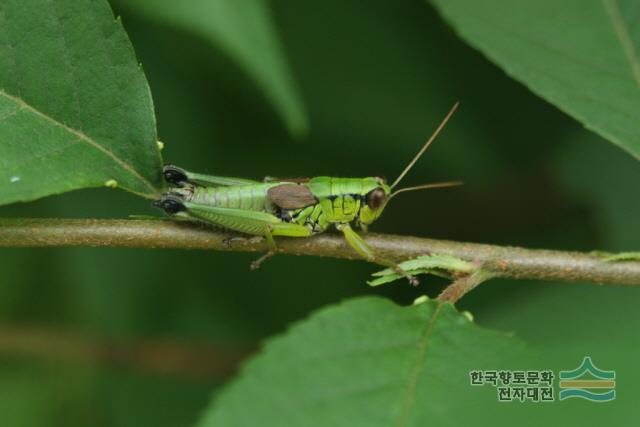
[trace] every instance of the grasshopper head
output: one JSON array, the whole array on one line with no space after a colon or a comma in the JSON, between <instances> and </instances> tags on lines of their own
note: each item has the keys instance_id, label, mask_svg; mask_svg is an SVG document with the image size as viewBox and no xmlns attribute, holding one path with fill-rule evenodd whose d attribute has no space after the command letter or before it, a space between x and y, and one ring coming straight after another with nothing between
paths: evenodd
<instances>
[{"instance_id":1,"label":"grasshopper head","mask_svg":"<svg viewBox=\"0 0 640 427\"><path fill-rule=\"evenodd\" d=\"M367 226L377 220L382 213L391 195L391 187L385 182L384 178L379 177L374 179L376 180L376 186L364 196L364 202L360 209L359 220L361 225Z\"/></svg>"}]
</instances>

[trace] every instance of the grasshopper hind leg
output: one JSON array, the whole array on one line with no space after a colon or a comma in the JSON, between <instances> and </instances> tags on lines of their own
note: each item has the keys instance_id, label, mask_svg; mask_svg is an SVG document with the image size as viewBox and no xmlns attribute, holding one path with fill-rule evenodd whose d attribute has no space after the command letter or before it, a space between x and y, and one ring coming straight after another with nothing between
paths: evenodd
<instances>
[{"instance_id":1,"label":"grasshopper hind leg","mask_svg":"<svg viewBox=\"0 0 640 427\"><path fill-rule=\"evenodd\" d=\"M259 243L266 239L269 240L264 236L253 236L249 237L241 236L231 236L224 239L223 242L226 246L231 248L235 244L250 244ZM267 259L271 257L277 253L277 247L270 245L269 251L250 263L250 269L253 271L259 269L262 263Z\"/></svg>"},{"instance_id":2,"label":"grasshopper hind leg","mask_svg":"<svg viewBox=\"0 0 640 427\"><path fill-rule=\"evenodd\" d=\"M242 243L255 244L260 243L265 238L262 236L254 236L248 237L237 235L233 235L235 236L230 236L224 239L223 242L227 247L231 248L235 244L244 244Z\"/></svg>"},{"instance_id":3,"label":"grasshopper hind leg","mask_svg":"<svg viewBox=\"0 0 640 427\"><path fill-rule=\"evenodd\" d=\"M267 227L265 230L264 237L267 241L269 245L269 251L257 259L250 263L250 269L253 271L257 270L265 260L271 257L277 253L277 246L273 237L271 230Z\"/></svg>"},{"instance_id":4,"label":"grasshopper hind leg","mask_svg":"<svg viewBox=\"0 0 640 427\"><path fill-rule=\"evenodd\" d=\"M153 203L156 207L163 209L166 213L170 215L174 215L187 210L182 200L174 195L169 195L165 194L158 200Z\"/></svg>"},{"instance_id":5,"label":"grasshopper hind leg","mask_svg":"<svg viewBox=\"0 0 640 427\"><path fill-rule=\"evenodd\" d=\"M273 236L306 237L312 234L311 230L304 226L292 223L284 222L275 215L266 212L254 211L232 208L224 208L199 204L183 200L180 195L168 193L163 195L155 204L170 215L182 218L200 221L226 229L266 239L269 246L269 251L251 264L251 269L257 269L263 261L277 253L277 247Z\"/></svg>"}]
</instances>

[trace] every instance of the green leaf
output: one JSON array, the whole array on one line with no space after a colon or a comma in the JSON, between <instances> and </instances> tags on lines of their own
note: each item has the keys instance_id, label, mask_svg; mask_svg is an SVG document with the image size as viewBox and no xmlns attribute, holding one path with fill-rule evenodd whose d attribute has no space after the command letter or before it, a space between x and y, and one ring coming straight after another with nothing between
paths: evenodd
<instances>
[{"instance_id":1,"label":"green leaf","mask_svg":"<svg viewBox=\"0 0 640 427\"><path fill-rule=\"evenodd\" d=\"M282 47L279 42L276 29L267 3L263 0L184 0L180 1L168 0L127 0L122 4L157 20L199 34L227 55L240 66L263 92L283 119L292 134L298 136L305 134L308 126L306 114L301 98L297 90Z\"/></svg>"},{"instance_id":2,"label":"green leaf","mask_svg":"<svg viewBox=\"0 0 640 427\"><path fill-rule=\"evenodd\" d=\"M599 255L604 258L605 261L610 262L638 261L640 261L640 252L622 252L620 253L599 253Z\"/></svg>"},{"instance_id":3,"label":"green leaf","mask_svg":"<svg viewBox=\"0 0 640 427\"><path fill-rule=\"evenodd\" d=\"M401 263L398 266L411 275L428 274L443 275L447 276L447 273L469 273L474 270L474 266L468 262L452 256L444 254L432 254L418 257ZM371 274L377 278L367 282L371 286L377 286L397 280L404 277L389 268Z\"/></svg>"},{"instance_id":4,"label":"green leaf","mask_svg":"<svg viewBox=\"0 0 640 427\"><path fill-rule=\"evenodd\" d=\"M509 0L432 0L442 15L458 31L462 38L504 69L509 75L525 84L534 92L578 120L591 129L640 159L640 20L640 8L636 0L551 0L514 2ZM531 126L545 125L536 122L532 116Z\"/></svg>"},{"instance_id":5,"label":"green leaf","mask_svg":"<svg viewBox=\"0 0 640 427\"><path fill-rule=\"evenodd\" d=\"M343 426L401 426L482 425L482 420L489 421L494 414L486 405L496 401L495 388L474 388L469 385L469 370L505 368L505 361L520 353L522 345L517 339L478 327L448 304L431 301L408 307L401 307L380 297L364 297L321 310L292 328L284 335L269 342L262 353L248 363L240 376L219 396L198 426Z\"/></svg>"},{"instance_id":6,"label":"green leaf","mask_svg":"<svg viewBox=\"0 0 640 427\"><path fill-rule=\"evenodd\" d=\"M161 186L161 160L156 143L155 119L149 87L121 23L115 20L107 3L101 0L0 0L0 204L31 200L48 195L87 187L116 186L150 198Z\"/></svg>"}]
</instances>

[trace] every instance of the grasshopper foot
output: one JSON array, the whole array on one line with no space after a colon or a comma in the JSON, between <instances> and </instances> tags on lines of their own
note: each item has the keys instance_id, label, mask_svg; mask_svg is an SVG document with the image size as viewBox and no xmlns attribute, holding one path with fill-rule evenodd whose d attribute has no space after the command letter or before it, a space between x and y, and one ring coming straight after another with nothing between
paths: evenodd
<instances>
[{"instance_id":1,"label":"grasshopper foot","mask_svg":"<svg viewBox=\"0 0 640 427\"><path fill-rule=\"evenodd\" d=\"M393 268L393 269L396 273L406 278L411 286L418 286L420 282L419 281L416 277L408 273L403 269L397 265L396 264Z\"/></svg>"},{"instance_id":2,"label":"grasshopper foot","mask_svg":"<svg viewBox=\"0 0 640 427\"><path fill-rule=\"evenodd\" d=\"M250 268L253 272L254 271L260 268L261 264L267 259L276 254L276 252L274 251L270 251L265 254L259 258L250 263Z\"/></svg>"},{"instance_id":3,"label":"grasshopper foot","mask_svg":"<svg viewBox=\"0 0 640 427\"><path fill-rule=\"evenodd\" d=\"M223 239L223 241L222 241L225 246L230 248L233 244L234 243L239 242L243 242L247 240L246 238L237 236L231 236Z\"/></svg>"},{"instance_id":4,"label":"grasshopper foot","mask_svg":"<svg viewBox=\"0 0 640 427\"><path fill-rule=\"evenodd\" d=\"M247 237L237 236L230 236L223 239L223 243L228 247L230 247L235 243L255 244L259 243L264 240L264 237L260 236Z\"/></svg>"}]
</instances>

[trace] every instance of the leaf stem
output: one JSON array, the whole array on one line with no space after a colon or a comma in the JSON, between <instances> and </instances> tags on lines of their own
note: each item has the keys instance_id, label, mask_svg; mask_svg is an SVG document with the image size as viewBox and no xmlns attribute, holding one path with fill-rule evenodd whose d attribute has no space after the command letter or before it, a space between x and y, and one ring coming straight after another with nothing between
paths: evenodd
<instances>
[{"instance_id":1,"label":"leaf stem","mask_svg":"<svg viewBox=\"0 0 640 427\"><path fill-rule=\"evenodd\" d=\"M495 273L480 268L473 273L464 275L456 279L441 292L437 299L440 301L445 302L455 303L466 294L482 283L496 277Z\"/></svg>"},{"instance_id":2,"label":"leaf stem","mask_svg":"<svg viewBox=\"0 0 640 427\"><path fill-rule=\"evenodd\" d=\"M417 237L370 233L366 235L366 241L384 258L401 261L427 254L446 254L473 263L493 277L601 283L640 286L640 261L630 260L613 262L598 254L552 250L545 250L421 238ZM59 219L6 219L0 219L0 247L48 247L69 246L200 249L226 251L265 252L269 249L267 243L248 239L237 242L224 243L233 234L197 224L167 220ZM279 253L351 259L359 259L358 255L348 246L340 236L325 233L309 238L281 238L277 240Z\"/></svg>"}]
</instances>

